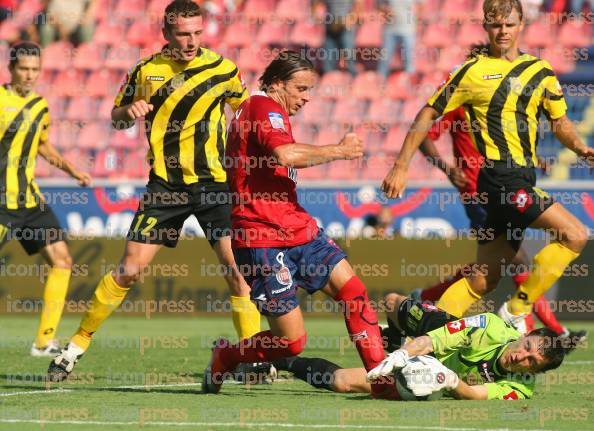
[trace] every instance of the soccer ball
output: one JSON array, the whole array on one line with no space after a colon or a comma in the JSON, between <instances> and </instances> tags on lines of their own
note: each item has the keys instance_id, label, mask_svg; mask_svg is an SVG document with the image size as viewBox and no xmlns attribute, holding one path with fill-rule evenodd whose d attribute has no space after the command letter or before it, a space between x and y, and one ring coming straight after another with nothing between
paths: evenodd
<instances>
[{"instance_id":1,"label":"soccer ball","mask_svg":"<svg viewBox=\"0 0 594 431\"><path fill-rule=\"evenodd\" d=\"M440 399L443 395L443 390L438 391L426 396L415 396L413 392L407 387L407 383L405 378L400 369L395 373L395 377L396 387L398 392L402 400L407 401L431 401ZM420 362L417 357L413 357L407 362L411 363Z\"/></svg>"}]
</instances>

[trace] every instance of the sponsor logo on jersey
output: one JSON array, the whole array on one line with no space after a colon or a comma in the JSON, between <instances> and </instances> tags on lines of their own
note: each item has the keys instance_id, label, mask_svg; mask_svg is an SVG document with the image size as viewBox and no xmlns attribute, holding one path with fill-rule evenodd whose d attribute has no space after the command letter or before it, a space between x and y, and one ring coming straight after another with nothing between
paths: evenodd
<instances>
[{"instance_id":1,"label":"sponsor logo on jersey","mask_svg":"<svg viewBox=\"0 0 594 431\"><path fill-rule=\"evenodd\" d=\"M475 315L477 316L473 316L466 318L464 318L465 327L470 327L485 328L486 326L486 316L484 315Z\"/></svg>"},{"instance_id":2,"label":"sponsor logo on jersey","mask_svg":"<svg viewBox=\"0 0 594 431\"><path fill-rule=\"evenodd\" d=\"M269 112L268 114L269 120L271 124L274 129L280 129L284 130L284 123L283 118L281 114L276 112Z\"/></svg>"},{"instance_id":3,"label":"sponsor logo on jersey","mask_svg":"<svg viewBox=\"0 0 594 431\"><path fill-rule=\"evenodd\" d=\"M462 320L459 320L447 323L446 326L450 334L454 334L466 328L465 324L464 319L460 319Z\"/></svg>"},{"instance_id":4,"label":"sponsor logo on jersey","mask_svg":"<svg viewBox=\"0 0 594 431\"><path fill-rule=\"evenodd\" d=\"M254 300L259 301L266 301L266 295L263 293L258 296L254 298Z\"/></svg>"},{"instance_id":5,"label":"sponsor logo on jersey","mask_svg":"<svg viewBox=\"0 0 594 431\"><path fill-rule=\"evenodd\" d=\"M276 272L275 276L278 283L285 286L290 286L292 283L292 279L291 274L289 270L285 265L283 260L284 258L284 253L280 252L276 257L277 262L279 262L281 266L279 270Z\"/></svg>"},{"instance_id":6,"label":"sponsor logo on jersey","mask_svg":"<svg viewBox=\"0 0 594 431\"><path fill-rule=\"evenodd\" d=\"M443 372L439 372L438 374L437 372L436 379L437 383L441 384L445 382L445 374Z\"/></svg>"},{"instance_id":7,"label":"sponsor logo on jersey","mask_svg":"<svg viewBox=\"0 0 594 431\"><path fill-rule=\"evenodd\" d=\"M289 286L285 286L285 287L278 289L272 290L271 293L274 294L278 294L283 292L289 289L291 287Z\"/></svg>"},{"instance_id":8,"label":"sponsor logo on jersey","mask_svg":"<svg viewBox=\"0 0 594 431\"><path fill-rule=\"evenodd\" d=\"M147 81L163 81L165 80L164 76L148 76L147 79Z\"/></svg>"},{"instance_id":9,"label":"sponsor logo on jersey","mask_svg":"<svg viewBox=\"0 0 594 431\"><path fill-rule=\"evenodd\" d=\"M501 74L491 74L489 75L483 75L483 80L489 80L500 79L504 76Z\"/></svg>"},{"instance_id":10,"label":"sponsor logo on jersey","mask_svg":"<svg viewBox=\"0 0 594 431\"><path fill-rule=\"evenodd\" d=\"M511 391L511 392L505 395L504 395L503 399L506 400L518 400L519 398L516 392L515 391Z\"/></svg>"},{"instance_id":11,"label":"sponsor logo on jersey","mask_svg":"<svg viewBox=\"0 0 594 431\"><path fill-rule=\"evenodd\" d=\"M512 197L512 202L516 207L516 208L520 213L524 213L533 202L531 196L523 189L519 189Z\"/></svg>"},{"instance_id":12,"label":"sponsor logo on jersey","mask_svg":"<svg viewBox=\"0 0 594 431\"><path fill-rule=\"evenodd\" d=\"M423 315L423 312L416 304L410 309L409 314L412 315L416 320L420 321L422 319Z\"/></svg>"}]
</instances>

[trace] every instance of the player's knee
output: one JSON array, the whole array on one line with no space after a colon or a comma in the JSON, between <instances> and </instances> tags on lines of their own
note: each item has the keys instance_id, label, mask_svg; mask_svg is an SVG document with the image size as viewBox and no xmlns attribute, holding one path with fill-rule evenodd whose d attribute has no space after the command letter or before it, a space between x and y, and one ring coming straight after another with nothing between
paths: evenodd
<instances>
[{"instance_id":1,"label":"player's knee","mask_svg":"<svg viewBox=\"0 0 594 431\"><path fill-rule=\"evenodd\" d=\"M307 340L307 335L306 333L299 338L295 340L290 341L287 345L286 350L290 357L291 356L297 356L302 353L306 344Z\"/></svg>"},{"instance_id":2,"label":"player's knee","mask_svg":"<svg viewBox=\"0 0 594 431\"><path fill-rule=\"evenodd\" d=\"M65 253L53 259L52 266L54 268L66 269L70 270L72 269L73 261L69 253Z\"/></svg>"},{"instance_id":3,"label":"player's knee","mask_svg":"<svg viewBox=\"0 0 594 431\"><path fill-rule=\"evenodd\" d=\"M498 283L499 279L492 278L488 278L484 275L480 273L475 273L470 279L470 285L472 290L478 295L482 296L496 288Z\"/></svg>"},{"instance_id":4,"label":"player's knee","mask_svg":"<svg viewBox=\"0 0 594 431\"><path fill-rule=\"evenodd\" d=\"M398 308L404 300L406 298L401 295L394 293L387 293L384 298L386 309L387 312L391 312L398 309Z\"/></svg>"},{"instance_id":5,"label":"player's knee","mask_svg":"<svg viewBox=\"0 0 594 431\"><path fill-rule=\"evenodd\" d=\"M331 384L331 389L335 392L343 393L347 393L351 391L351 387L345 374L339 371L342 370L338 370L333 374L333 378Z\"/></svg>"},{"instance_id":6,"label":"player's knee","mask_svg":"<svg viewBox=\"0 0 594 431\"><path fill-rule=\"evenodd\" d=\"M566 232L562 237L561 243L573 251L579 253L583 250L587 243L588 239L588 232L584 225L579 223Z\"/></svg>"}]
</instances>

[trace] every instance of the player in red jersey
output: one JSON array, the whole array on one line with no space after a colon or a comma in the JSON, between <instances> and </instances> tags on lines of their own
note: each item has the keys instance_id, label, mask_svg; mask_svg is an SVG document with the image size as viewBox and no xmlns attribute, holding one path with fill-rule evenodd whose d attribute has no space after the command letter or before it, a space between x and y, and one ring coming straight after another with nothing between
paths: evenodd
<instances>
[{"instance_id":1,"label":"player in red jersey","mask_svg":"<svg viewBox=\"0 0 594 431\"><path fill-rule=\"evenodd\" d=\"M233 229L232 245L237 264L251 288L251 297L272 328L234 345L222 339L216 343L210 364L204 373L203 388L204 392L218 393L225 376L240 363L267 361L300 354L307 342L302 313L296 295L298 286L311 293L321 290L344 306L344 313L347 329L367 370L374 368L384 357L377 316L369 304L366 289L349 264L343 251L319 229L315 221L298 203L296 190L297 170L337 160L357 159L363 156L363 143L354 133L347 133L337 145L316 146L296 143L293 137L289 117L297 113L310 99L310 91L318 79L311 62L295 52L283 51L269 64L260 79L260 93L252 96L240 106L230 127L227 144L226 160L230 189L233 195L232 223ZM393 385L379 383L373 388L375 397L392 397Z\"/></svg>"}]
</instances>

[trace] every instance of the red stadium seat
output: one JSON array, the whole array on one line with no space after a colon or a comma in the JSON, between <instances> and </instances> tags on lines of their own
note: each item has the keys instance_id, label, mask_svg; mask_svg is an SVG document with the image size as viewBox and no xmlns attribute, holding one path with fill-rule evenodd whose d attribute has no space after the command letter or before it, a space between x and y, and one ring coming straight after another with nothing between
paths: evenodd
<instances>
[{"instance_id":1,"label":"red stadium seat","mask_svg":"<svg viewBox=\"0 0 594 431\"><path fill-rule=\"evenodd\" d=\"M148 163L146 160L146 150L135 150L127 152L126 157L125 155L126 161L124 168L123 176L127 178L133 179L138 178L144 179L148 177L148 173L150 168Z\"/></svg>"},{"instance_id":2,"label":"red stadium seat","mask_svg":"<svg viewBox=\"0 0 594 431\"><path fill-rule=\"evenodd\" d=\"M94 119L96 115L97 105L97 100L93 98L79 95L78 97L71 97L68 105L65 116L66 119L75 120L90 120Z\"/></svg>"},{"instance_id":3,"label":"red stadium seat","mask_svg":"<svg viewBox=\"0 0 594 431\"><path fill-rule=\"evenodd\" d=\"M107 21L100 23L97 28L93 37L93 43L103 45L109 45L118 46L122 41L123 36L125 33L125 27L123 24L107 20Z\"/></svg>"},{"instance_id":4,"label":"red stadium seat","mask_svg":"<svg viewBox=\"0 0 594 431\"><path fill-rule=\"evenodd\" d=\"M99 106L97 114L98 119L111 121L111 113L113 106L114 97L107 96L107 97L102 98L100 102L99 101Z\"/></svg>"},{"instance_id":5,"label":"red stadium seat","mask_svg":"<svg viewBox=\"0 0 594 431\"><path fill-rule=\"evenodd\" d=\"M453 45L453 46L446 48L441 49L439 60L436 66L437 70L438 70L446 74L453 70L455 66L461 65L465 61L467 54L468 50L461 46Z\"/></svg>"},{"instance_id":6,"label":"red stadium seat","mask_svg":"<svg viewBox=\"0 0 594 431\"><path fill-rule=\"evenodd\" d=\"M313 144L315 136L315 131L313 127L309 125L305 124L300 121L296 121L295 116L292 122L292 133L294 138L296 142L308 144Z\"/></svg>"},{"instance_id":7,"label":"red stadium seat","mask_svg":"<svg viewBox=\"0 0 594 431\"><path fill-rule=\"evenodd\" d=\"M363 119L365 104L360 101L359 99L347 98L336 103L332 121L335 124L346 125L355 125L361 123Z\"/></svg>"},{"instance_id":8,"label":"red stadium seat","mask_svg":"<svg viewBox=\"0 0 594 431\"><path fill-rule=\"evenodd\" d=\"M559 33L558 42L563 46L574 48L580 48L587 47L591 44L592 38L592 24L582 20L568 20L561 28Z\"/></svg>"},{"instance_id":9,"label":"red stadium seat","mask_svg":"<svg viewBox=\"0 0 594 431\"><path fill-rule=\"evenodd\" d=\"M383 24L378 18L374 18L367 21L362 24L359 28L356 35L355 42L356 47L381 47L383 43Z\"/></svg>"},{"instance_id":10,"label":"red stadium seat","mask_svg":"<svg viewBox=\"0 0 594 431\"><path fill-rule=\"evenodd\" d=\"M78 69L85 70L96 70L102 68L105 60L105 51L103 47L94 43L88 43L80 45L76 50L73 61L73 66Z\"/></svg>"},{"instance_id":11,"label":"red stadium seat","mask_svg":"<svg viewBox=\"0 0 594 431\"><path fill-rule=\"evenodd\" d=\"M420 109L421 109L426 102L425 99L418 98L409 100L404 103L400 112L400 123L407 127L411 125Z\"/></svg>"},{"instance_id":12,"label":"red stadium seat","mask_svg":"<svg viewBox=\"0 0 594 431\"><path fill-rule=\"evenodd\" d=\"M43 55L43 67L48 70L62 70L70 69L73 55L73 46L67 42L60 41L50 44L44 48Z\"/></svg>"},{"instance_id":13,"label":"red stadium seat","mask_svg":"<svg viewBox=\"0 0 594 431\"><path fill-rule=\"evenodd\" d=\"M256 38L256 43L266 46L286 46L289 32L288 26L286 23L278 22L266 22L261 27Z\"/></svg>"},{"instance_id":14,"label":"red stadium seat","mask_svg":"<svg viewBox=\"0 0 594 431\"><path fill-rule=\"evenodd\" d=\"M126 39L129 44L137 46L144 48L147 47L153 43L154 39L159 37L160 32L157 27L143 20L136 20L129 28L126 34Z\"/></svg>"},{"instance_id":15,"label":"red stadium seat","mask_svg":"<svg viewBox=\"0 0 594 431\"><path fill-rule=\"evenodd\" d=\"M371 100L375 99L382 98L384 94L384 78L378 73L374 71L367 71L357 75L354 80L352 86L352 96L361 99Z\"/></svg>"},{"instance_id":16,"label":"red stadium seat","mask_svg":"<svg viewBox=\"0 0 594 431\"><path fill-rule=\"evenodd\" d=\"M44 159L40 157L38 157L36 161L35 177L39 178L48 177L51 175L52 169L51 165Z\"/></svg>"},{"instance_id":17,"label":"red stadium seat","mask_svg":"<svg viewBox=\"0 0 594 431\"><path fill-rule=\"evenodd\" d=\"M539 47L544 48L552 46L555 44L554 33L555 29L550 25L547 24L540 21L536 21L531 24L528 27L525 31L522 39L523 43L531 47Z\"/></svg>"},{"instance_id":18,"label":"red stadium seat","mask_svg":"<svg viewBox=\"0 0 594 431\"><path fill-rule=\"evenodd\" d=\"M78 140L78 136L80 128L79 123L71 120L63 120L58 124L54 125L54 127L57 127L59 131L56 142L54 142L58 147L66 151L79 150Z\"/></svg>"},{"instance_id":19,"label":"red stadium seat","mask_svg":"<svg viewBox=\"0 0 594 431\"><path fill-rule=\"evenodd\" d=\"M357 160L341 160L335 161L331 163L327 166L327 172L325 178L332 180L354 180L359 179L362 170L364 166L364 162L361 158Z\"/></svg>"},{"instance_id":20,"label":"red stadium seat","mask_svg":"<svg viewBox=\"0 0 594 431\"><path fill-rule=\"evenodd\" d=\"M109 69L122 70L129 70L137 63L140 58L140 51L138 47L134 47L126 44L121 43L117 46L112 47L107 50L105 66Z\"/></svg>"},{"instance_id":21,"label":"red stadium seat","mask_svg":"<svg viewBox=\"0 0 594 431\"><path fill-rule=\"evenodd\" d=\"M404 127L400 126L393 126L389 131L386 137L383 148L384 152L392 153L399 152L401 148L407 133L408 129Z\"/></svg>"},{"instance_id":22,"label":"red stadium seat","mask_svg":"<svg viewBox=\"0 0 594 431\"><path fill-rule=\"evenodd\" d=\"M367 122L384 125L392 125L397 123L401 104L390 99L378 99L371 102L366 115L365 120Z\"/></svg>"},{"instance_id":23,"label":"red stadium seat","mask_svg":"<svg viewBox=\"0 0 594 431\"><path fill-rule=\"evenodd\" d=\"M446 47L454 43L452 35L453 34L451 26L449 26L439 22L428 25L426 28L422 38L422 43L425 47L432 48L441 48Z\"/></svg>"},{"instance_id":24,"label":"red stadium seat","mask_svg":"<svg viewBox=\"0 0 594 431\"><path fill-rule=\"evenodd\" d=\"M0 40L5 41L17 41L20 37L20 27L17 23L7 19L0 24Z\"/></svg>"},{"instance_id":25,"label":"red stadium seat","mask_svg":"<svg viewBox=\"0 0 594 431\"><path fill-rule=\"evenodd\" d=\"M275 8L275 0L247 0L244 4L242 11L243 15L248 19L250 23L254 23L266 21L270 16L272 12Z\"/></svg>"},{"instance_id":26,"label":"red stadium seat","mask_svg":"<svg viewBox=\"0 0 594 431\"><path fill-rule=\"evenodd\" d=\"M121 177L125 166L124 159L121 152L109 147L108 149L98 151L94 160L92 171L92 176L99 178L117 178Z\"/></svg>"},{"instance_id":27,"label":"red stadium seat","mask_svg":"<svg viewBox=\"0 0 594 431\"><path fill-rule=\"evenodd\" d=\"M303 0L280 0L276 8L275 13L278 19L286 22L293 23L306 20L310 17L310 5L309 1Z\"/></svg>"},{"instance_id":28,"label":"red stadium seat","mask_svg":"<svg viewBox=\"0 0 594 431\"><path fill-rule=\"evenodd\" d=\"M294 27L290 37L290 44L298 46L305 46L313 48L318 48L322 46L325 35L325 31L322 25L306 21L297 22Z\"/></svg>"},{"instance_id":29,"label":"red stadium seat","mask_svg":"<svg viewBox=\"0 0 594 431\"><path fill-rule=\"evenodd\" d=\"M121 148L131 150L143 149L146 145L144 141L145 139L144 134L141 134L138 126L134 127L129 129L121 130L112 130L110 140L110 146L117 148Z\"/></svg>"},{"instance_id":30,"label":"red stadium seat","mask_svg":"<svg viewBox=\"0 0 594 431\"><path fill-rule=\"evenodd\" d=\"M443 2L441 10L441 15L443 19L450 23L459 23L464 22L468 20L468 10L471 5L469 0L448 0Z\"/></svg>"},{"instance_id":31,"label":"red stadium seat","mask_svg":"<svg viewBox=\"0 0 594 431\"><path fill-rule=\"evenodd\" d=\"M125 1L119 1L115 2L115 7L111 14L112 19L122 22L129 19L142 18L147 7L146 0L127 0Z\"/></svg>"},{"instance_id":32,"label":"red stadium seat","mask_svg":"<svg viewBox=\"0 0 594 431\"><path fill-rule=\"evenodd\" d=\"M570 72L575 69L575 63L574 52L571 50L568 51L562 47L555 47L551 48L542 50L541 54L541 58L547 60L551 65L556 74L562 74Z\"/></svg>"},{"instance_id":33,"label":"red stadium seat","mask_svg":"<svg viewBox=\"0 0 594 431\"><path fill-rule=\"evenodd\" d=\"M303 107L300 114L301 118L300 120L305 124L321 126L323 127L328 125L333 106L332 102L319 99L313 99Z\"/></svg>"},{"instance_id":34,"label":"red stadium seat","mask_svg":"<svg viewBox=\"0 0 594 431\"><path fill-rule=\"evenodd\" d=\"M401 100L405 100L411 97L411 92L412 82L411 75L405 72L398 72L391 74L388 78L386 88L385 96L394 99Z\"/></svg>"},{"instance_id":35,"label":"red stadium seat","mask_svg":"<svg viewBox=\"0 0 594 431\"><path fill-rule=\"evenodd\" d=\"M108 96L113 97L117 92L121 84L117 82L112 73L105 69L101 69L94 72L89 75L85 84L87 96L94 96L101 97Z\"/></svg>"},{"instance_id":36,"label":"red stadium seat","mask_svg":"<svg viewBox=\"0 0 594 431\"><path fill-rule=\"evenodd\" d=\"M470 22L465 22L460 28L457 34L456 39L456 44L463 47L469 46L473 44L486 43L487 39L487 36L481 24Z\"/></svg>"},{"instance_id":37,"label":"red stadium seat","mask_svg":"<svg viewBox=\"0 0 594 431\"><path fill-rule=\"evenodd\" d=\"M75 69L72 68L58 73L52 84L51 88L48 89L51 95L58 96L80 97L81 95L86 94L85 84L81 73Z\"/></svg>"},{"instance_id":38,"label":"red stadium seat","mask_svg":"<svg viewBox=\"0 0 594 431\"><path fill-rule=\"evenodd\" d=\"M109 124L102 122L91 122L83 126L80 131L78 138L78 143L81 148L96 149L102 149L107 147L109 142Z\"/></svg>"},{"instance_id":39,"label":"red stadium seat","mask_svg":"<svg viewBox=\"0 0 594 431\"><path fill-rule=\"evenodd\" d=\"M252 47L247 47L240 50L238 58L236 62L245 79L247 72L252 73L262 73L267 64L266 59L266 51L258 46L254 46Z\"/></svg>"},{"instance_id":40,"label":"red stadium seat","mask_svg":"<svg viewBox=\"0 0 594 431\"><path fill-rule=\"evenodd\" d=\"M394 163L394 158L392 155L388 155L384 153L373 153L366 157L364 163L363 167L362 178L369 180L383 180L383 179Z\"/></svg>"},{"instance_id":41,"label":"red stadium seat","mask_svg":"<svg viewBox=\"0 0 594 431\"><path fill-rule=\"evenodd\" d=\"M338 144L344 135L343 130L335 127L327 127L329 128L324 128L320 130L315 138L314 144L319 146L326 145L331 145Z\"/></svg>"},{"instance_id":42,"label":"red stadium seat","mask_svg":"<svg viewBox=\"0 0 594 431\"><path fill-rule=\"evenodd\" d=\"M326 99L341 99L349 96L350 94L352 80L352 76L348 73L343 71L336 70L325 73L322 77L320 82L315 91L317 96Z\"/></svg>"},{"instance_id":43,"label":"red stadium seat","mask_svg":"<svg viewBox=\"0 0 594 431\"><path fill-rule=\"evenodd\" d=\"M321 180L326 179L327 167L323 165L314 166L303 169L298 169L298 181L308 181Z\"/></svg>"},{"instance_id":44,"label":"red stadium seat","mask_svg":"<svg viewBox=\"0 0 594 431\"><path fill-rule=\"evenodd\" d=\"M252 29L246 22L240 21L235 23L231 26L227 27L225 34L223 38L223 42L227 47L232 48L241 48L250 46L253 42L254 38Z\"/></svg>"}]
</instances>

